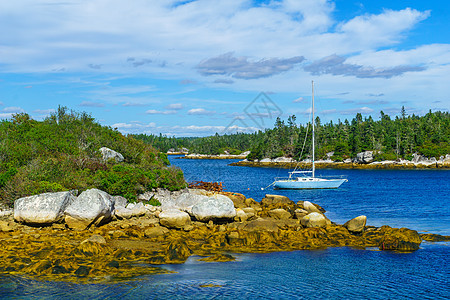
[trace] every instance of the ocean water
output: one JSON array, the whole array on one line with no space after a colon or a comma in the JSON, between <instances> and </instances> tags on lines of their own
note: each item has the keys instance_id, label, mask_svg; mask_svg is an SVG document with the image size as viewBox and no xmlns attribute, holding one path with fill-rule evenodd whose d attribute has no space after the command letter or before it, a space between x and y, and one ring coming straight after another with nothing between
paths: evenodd
<instances>
[{"instance_id":1,"label":"ocean water","mask_svg":"<svg viewBox=\"0 0 450 300\"><path fill-rule=\"evenodd\" d=\"M450 243L432 243L424 242L419 250L412 253L397 253L373 249L363 250L348 248L331 248L323 250L282 252L263 254L232 254L238 259L234 262L218 263L199 262L197 257L192 257L183 265L167 265L163 267L178 273L142 277L135 281L109 284L80 284L47 282L6 275L0 276L0 299L201 299L395 299L450 299L450 265L448 261L450 254ZM264 168L232 167L227 165L233 160L183 160L170 157L171 163L183 169L187 181L222 181L228 191L239 192L258 201L267 193L283 194L295 201L306 200L319 204L327 210L327 216L333 221L341 223L362 214L368 216L368 225L381 226L406 227L420 231L450 235L450 170L318 170L323 175L346 175L349 181L336 190L297 191L262 189L272 183L274 177L287 175L287 170Z\"/></svg>"}]
</instances>

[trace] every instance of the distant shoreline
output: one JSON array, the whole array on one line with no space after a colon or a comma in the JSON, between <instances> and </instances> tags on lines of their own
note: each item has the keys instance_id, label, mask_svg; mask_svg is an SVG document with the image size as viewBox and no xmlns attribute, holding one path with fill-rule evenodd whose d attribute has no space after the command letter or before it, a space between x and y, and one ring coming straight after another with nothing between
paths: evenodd
<instances>
[{"instance_id":1,"label":"distant shoreline","mask_svg":"<svg viewBox=\"0 0 450 300\"><path fill-rule=\"evenodd\" d=\"M317 169L450 169L450 163L446 162L442 163L438 162L434 163L420 163L388 161L374 162L365 164L336 162L319 162L314 163ZM229 164L231 166L261 167L272 168L282 168L291 169L296 167L305 169L306 168L311 168L311 163L283 162L270 162L240 161Z\"/></svg>"},{"instance_id":2,"label":"distant shoreline","mask_svg":"<svg viewBox=\"0 0 450 300\"><path fill-rule=\"evenodd\" d=\"M184 156L180 157L177 158L182 159L245 159L247 156L247 154L243 155L238 155L224 154L216 155L198 154L194 154L179 153L179 155L183 155L184 154ZM169 154L168 152L168 155L176 155L172 153Z\"/></svg>"}]
</instances>

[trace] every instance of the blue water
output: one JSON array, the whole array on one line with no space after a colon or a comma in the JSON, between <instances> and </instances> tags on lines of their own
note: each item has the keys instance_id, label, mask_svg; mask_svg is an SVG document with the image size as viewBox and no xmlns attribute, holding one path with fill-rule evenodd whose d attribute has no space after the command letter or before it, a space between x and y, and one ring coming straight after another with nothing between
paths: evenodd
<instances>
[{"instance_id":1,"label":"blue water","mask_svg":"<svg viewBox=\"0 0 450 300\"><path fill-rule=\"evenodd\" d=\"M448 260L450 253L450 243L429 243L425 242L417 252L405 253L345 248L332 248L324 250L283 252L264 254L234 254L238 261L223 263L209 263L197 261L198 257L192 257L183 265L168 265L163 267L178 273L143 277L138 280L124 283L80 285L71 283L42 282L11 276L0 277L0 298L31 299L102 299L106 298L117 299L283 299L450 299L450 267ZM171 163L184 169L186 181L222 181L228 191L238 192L260 201L266 192L285 195L295 201L306 200L317 203L327 209L327 216L333 221L340 223L362 214L368 216L368 225L380 226L385 224L394 227L408 227L419 231L450 235L450 170L407 170L403 171L371 170L318 170L323 175L347 175L349 181L336 190L290 191L286 190L260 189L271 183L276 176L285 176L287 171L282 169L232 167L227 165L232 160L182 160L171 158ZM202 287L202 285L216 285L213 287Z\"/></svg>"}]
</instances>

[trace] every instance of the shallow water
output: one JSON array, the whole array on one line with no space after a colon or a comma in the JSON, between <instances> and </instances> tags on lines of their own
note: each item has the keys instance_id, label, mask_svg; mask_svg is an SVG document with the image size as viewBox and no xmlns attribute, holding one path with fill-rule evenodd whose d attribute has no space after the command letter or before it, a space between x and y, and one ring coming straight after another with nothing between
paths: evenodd
<instances>
[{"instance_id":1,"label":"shallow water","mask_svg":"<svg viewBox=\"0 0 450 300\"><path fill-rule=\"evenodd\" d=\"M111 298L132 299L255 299L309 299L313 298L328 299L389 299L393 298L408 299L450 299L450 267L448 261L450 253L450 243L430 243L424 242L418 251L411 253L397 253L372 249L362 250L347 248L332 248L324 250L283 252L264 254L233 254L238 260L234 262L218 263L199 262L196 257L192 257L183 265L167 265L163 267L178 273L142 277L135 281L123 283L77 285L72 283L43 282L12 276L0 276L0 299L78 299L82 298L97 299ZM232 160L180 160L170 157L172 163L182 168L185 173L186 180L223 181L228 191L239 192L258 201L267 193L283 194L295 201L306 200L317 203L327 209L327 217L340 224L361 214L368 216L368 225L380 226L385 224L394 227L407 227L423 232L427 231L450 236L450 213L449 202L450 188L449 171L443 170L318 170L323 175L347 175L349 181L337 190L323 190L293 191L268 189L262 192L260 188L269 185L275 176L284 176L287 171L282 169L231 167L226 165Z\"/></svg>"}]
</instances>

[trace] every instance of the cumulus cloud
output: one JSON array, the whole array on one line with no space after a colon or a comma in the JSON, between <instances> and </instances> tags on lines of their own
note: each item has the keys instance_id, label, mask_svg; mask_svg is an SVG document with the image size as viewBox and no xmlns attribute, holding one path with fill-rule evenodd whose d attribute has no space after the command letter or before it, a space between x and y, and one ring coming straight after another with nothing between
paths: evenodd
<instances>
[{"instance_id":1,"label":"cumulus cloud","mask_svg":"<svg viewBox=\"0 0 450 300\"><path fill-rule=\"evenodd\" d=\"M304 67L305 71L309 72L313 75L321 75L325 74L349 76L354 76L358 78L390 78L395 76L399 76L406 72L416 72L425 70L425 68L420 66L397 66L390 68L379 68L367 67L360 65L345 63L346 58L333 54L334 55L327 56Z\"/></svg>"},{"instance_id":2,"label":"cumulus cloud","mask_svg":"<svg viewBox=\"0 0 450 300\"><path fill-rule=\"evenodd\" d=\"M11 116L18 113L25 113L25 111L23 108L19 107L6 107L1 110L0 111L0 119L5 119L13 117Z\"/></svg>"},{"instance_id":3,"label":"cumulus cloud","mask_svg":"<svg viewBox=\"0 0 450 300\"><path fill-rule=\"evenodd\" d=\"M188 112L189 115L212 115L216 113L215 111L210 111L206 110L203 108L197 108L193 109L190 109Z\"/></svg>"},{"instance_id":4,"label":"cumulus cloud","mask_svg":"<svg viewBox=\"0 0 450 300\"><path fill-rule=\"evenodd\" d=\"M337 31L343 33L350 38L354 39L361 47L378 47L384 45L396 43L403 38L402 33L410 29L419 22L424 20L430 16L430 11L426 11L422 12L411 8L407 8L402 10L397 11L386 9L380 14L367 14L359 16L339 25Z\"/></svg>"},{"instance_id":5,"label":"cumulus cloud","mask_svg":"<svg viewBox=\"0 0 450 300\"><path fill-rule=\"evenodd\" d=\"M271 76L277 74L287 71L293 68L296 64L301 63L304 59L303 55L285 59L273 58L267 58L256 61L251 61L245 56L235 57L233 52L229 52L218 56L201 61L197 66L198 72L202 75L206 76L215 75L228 75L240 79L254 79Z\"/></svg>"}]
</instances>

